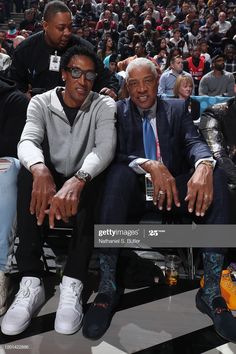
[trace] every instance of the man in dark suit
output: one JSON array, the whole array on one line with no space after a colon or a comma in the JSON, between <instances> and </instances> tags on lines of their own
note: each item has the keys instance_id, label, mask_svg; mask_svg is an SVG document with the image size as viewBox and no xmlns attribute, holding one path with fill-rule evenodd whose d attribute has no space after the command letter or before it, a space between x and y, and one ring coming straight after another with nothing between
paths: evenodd
<instances>
[{"instance_id":1,"label":"man in dark suit","mask_svg":"<svg viewBox=\"0 0 236 354\"><path fill-rule=\"evenodd\" d=\"M183 215L190 213L196 223L223 224L228 222L228 199L226 181L223 172L216 167L208 147L199 134L193 123L191 116L186 112L184 102L177 99L163 100L156 97L157 87L157 74L154 64L145 58L138 58L130 63L126 71L126 83L130 98L117 103L117 119L118 141L116 159L111 167L107 177L101 211L101 224L127 224L132 216L137 222L145 212L146 206L144 188L144 175L149 172L154 187L153 208L168 213ZM221 295L219 285L224 256L224 249L204 249L203 256L205 286L197 294L196 301L198 309L212 317L217 332L229 340L236 340L235 320ZM85 317L83 331L84 335L90 338L97 338L103 334L109 324L110 315L116 303L115 276L115 270L118 251L114 249L109 249L106 254L105 249L100 257L101 261L102 280L97 297ZM153 138L153 144L148 144Z\"/></svg>"}]
</instances>

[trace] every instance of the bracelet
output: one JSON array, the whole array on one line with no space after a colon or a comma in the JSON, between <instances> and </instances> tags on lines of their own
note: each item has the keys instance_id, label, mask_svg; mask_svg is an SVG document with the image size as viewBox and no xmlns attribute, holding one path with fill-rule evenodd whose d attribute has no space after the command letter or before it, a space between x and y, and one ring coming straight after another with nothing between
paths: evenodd
<instances>
[{"instance_id":1,"label":"bracelet","mask_svg":"<svg viewBox=\"0 0 236 354\"><path fill-rule=\"evenodd\" d=\"M202 164L206 165L212 168L213 169L214 169L214 165L213 161L208 160L204 160L200 162L199 165Z\"/></svg>"}]
</instances>

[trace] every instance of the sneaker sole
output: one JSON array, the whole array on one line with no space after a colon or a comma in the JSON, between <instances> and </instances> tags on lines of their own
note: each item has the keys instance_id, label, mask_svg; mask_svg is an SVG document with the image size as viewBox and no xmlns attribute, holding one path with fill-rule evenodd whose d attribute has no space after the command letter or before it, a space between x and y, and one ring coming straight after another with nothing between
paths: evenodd
<instances>
[{"instance_id":1,"label":"sneaker sole","mask_svg":"<svg viewBox=\"0 0 236 354\"><path fill-rule=\"evenodd\" d=\"M66 329L59 326L55 324L54 323L54 328L57 333L61 334L70 335L75 333L81 329L82 325L83 318L82 316L81 322L76 326L72 328L74 329L66 330Z\"/></svg>"},{"instance_id":2,"label":"sneaker sole","mask_svg":"<svg viewBox=\"0 0 236 354\"><path fill-rule=\"evenodd\" d=\"M29 325L31 321L31 318L30 321L29 321L20 328L22 329L17 329L19 330L15 331L2 327L1 330L3 334L12 336L17 335L25 331Z\"/></svg>"},{"instance_id":3,"label":"sneaker sole","mask_svg":"<svg viewBox=\"0 0 236 354\"><path fill-rule=\"evenodd\" d=\"M1 330L3 334L12 336L20 334L26 330L29 326L33 318L37 316L43 306L44 306L45 302L45 297L44 300L42 303L36 310L33 314L29 321L24 324L24 326L22 326L20 330L14 331L7 328L2 327L2 324L1 326Z\"/></svg>"}]
</instances>

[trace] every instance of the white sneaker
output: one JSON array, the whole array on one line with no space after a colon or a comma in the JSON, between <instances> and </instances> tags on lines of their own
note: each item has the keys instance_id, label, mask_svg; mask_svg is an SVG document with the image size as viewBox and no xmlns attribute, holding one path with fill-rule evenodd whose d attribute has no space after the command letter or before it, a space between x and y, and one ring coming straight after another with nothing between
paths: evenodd
<instances>
[{"instance_id":1,"label":"white sneaker","mask_svg":"<svg viewBox=\"0 0 236 354\"><path fill-rule=\"evenodd\" d=\"M0 316L4 314L6 312L7 306L7 299L9 284L9 279L2 270L1 272L0 270Z\"/></svg>"},{"instance_id":2,"label":"white sneaker","mask_svg":"<svg viewBox=\"0 0 236 354\"><path fill-rule=\"evenodd\" d=\"M23 277L20 283L20 288L17 294L14 301L6 313L4 317L1 325L1 329L4 334L9 335L16 335L22 332L27 328L30 323L32 318L35 313L45 301L45 294L43 285L41 285L39 278L33 277Z\"/></svg>"},{"instance_id":3,"label":"white sneaker","mask_svg":"<svg viewBox=\"0 0 236 354\"><path fill-rule=\"evenodd\" d=\"M55 331L62 334L72 334L79 330L81 326L83 317L81 301L81 294L83 286L80 280L71 277L63 276L62 281L60 285L60 298L55 320Z\"/></svg>"}]
</instances>

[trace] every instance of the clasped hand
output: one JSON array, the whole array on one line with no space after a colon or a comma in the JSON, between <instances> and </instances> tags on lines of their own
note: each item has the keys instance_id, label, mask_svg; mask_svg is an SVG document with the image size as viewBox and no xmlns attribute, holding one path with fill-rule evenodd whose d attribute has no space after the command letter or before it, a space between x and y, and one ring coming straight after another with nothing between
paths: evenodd
<instances>
[{"instance_id":1,"label":"clasped hand","mask_svg":"<svg viewBox=\"0 0 236 354\"><path fill-rule=\"evenodd\" d=\"M31 167L31 169L33 176L33 182L30 209L31 214L35 214L37 219L37 224L42 226L46 213L49 217L49 224L50 228L54 228L55 220L62 220L67 223L70 216L76 215L78 207L80 196L85 183L73 177L66 181L60 190L56 192L56 186L50 172L46 166L42 164L38 164Z\"/></svg>"}]
</instances>

